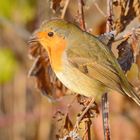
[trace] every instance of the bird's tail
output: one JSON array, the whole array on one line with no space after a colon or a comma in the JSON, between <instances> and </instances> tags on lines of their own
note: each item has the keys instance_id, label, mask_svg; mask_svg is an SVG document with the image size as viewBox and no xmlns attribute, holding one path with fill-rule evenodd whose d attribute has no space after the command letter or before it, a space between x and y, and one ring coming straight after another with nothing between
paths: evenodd
<instances>
[{"instance_id":1,"label":"bird's tail","mask_svg":"<svg viewBox=\"0 0 140 140\"><path fill-rule=\"evenodd\" d=\"M140 106L140 98L136 92L131 84L127 82L127 86L126 83L123 89L123 90L125 93L126 94L131 98Z\"/></svg>"}]
</instances>

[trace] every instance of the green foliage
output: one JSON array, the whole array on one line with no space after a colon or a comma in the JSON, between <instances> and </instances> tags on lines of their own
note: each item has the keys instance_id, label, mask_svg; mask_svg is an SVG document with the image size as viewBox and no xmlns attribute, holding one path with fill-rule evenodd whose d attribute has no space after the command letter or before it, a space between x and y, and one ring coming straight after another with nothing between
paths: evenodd
<instances>
[{"instance_id":1,"label":"green foliage","mask_svg":"<svg viewBox=\"0 0 140 140\"><path fill-rule=\"evenodd\" d=\"M30 20L33 16L35 11L35 7L36 1L30 0L12 0L14 1L10 0L2 0L0 3L0 16L2 16L6 17L10 19L13 19L18 17L19 20L24 23L25 22L28 20Z\"/></svg>"},{"instance_id":2,"label":"green foliage","mask_svg":"<svg viewBox=\"0 0 140 140\"><path fill-rule=\"evenodd\" d=\"M2 84L6 82L7 82L12 79L17 69L17 62L14 56L14 55L10 49L3 48L3 50L1 47L0 52L0 84Z\"/></svg>"}]
</instances>

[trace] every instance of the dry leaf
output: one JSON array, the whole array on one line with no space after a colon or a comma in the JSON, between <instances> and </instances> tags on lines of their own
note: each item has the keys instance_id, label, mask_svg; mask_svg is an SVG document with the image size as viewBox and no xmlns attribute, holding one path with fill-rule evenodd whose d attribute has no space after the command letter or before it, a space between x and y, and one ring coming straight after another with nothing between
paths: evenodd
<instances>
[{"instance_id":1,"label":"dry leaf","mask_svg":"<svg viewBox=\"0 0 140 140\"><path fill-rule=\"evenodd\" d=\"M128 40L124 40L126 41L120 42L122 43L118 45L117 48L119 52L118 53L118 58L117 59L123 71L126 72L129 70L130 70L131 66L134 61L134 58L132 46L129 42L128 44Z\"/></svg>"},{"instance_id":2,"label":"dry leaf","mask_svg":"<svg viewBox=\"0 0 140 140\"><path fill-rule=\"evenodd\" d=\"M64 0L51 0L51 7L50 8L55 12L60 11L64 6Z\"/></svg>"},{"instance_id":3,"label":"dry leaf","mask_svg":"<svg viewBox=\"0 0 140 140\"><path fill-rule=\"evenodd\" d=\"M116 19L115 18L114 24L115 28L118 33L125 30L125 29L129 23L136 17L140 15L138 14L140 10L139 8L140 8L138 0L124 0L122 1L121 1L113 3L114 5L114 10L115 8L117 9L115 10L119 12L116 12L115 14L117 14L115 15ZM117 15L118 13L119 13L118 17ZM119 9L119 11L118 11L118 7Z\"/></svg>"}]
</instances>

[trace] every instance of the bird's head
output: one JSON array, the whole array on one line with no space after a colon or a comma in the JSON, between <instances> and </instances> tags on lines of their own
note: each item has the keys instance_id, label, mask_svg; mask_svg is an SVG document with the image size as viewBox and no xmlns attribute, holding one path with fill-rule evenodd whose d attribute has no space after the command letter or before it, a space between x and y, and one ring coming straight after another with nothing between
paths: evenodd
<instances>
[{"instance_id":1,"label":"bird's head","mask_svg":"<svg viewBox=\"0 0 140 140\"><path fill-rule=\"evenodd\" d=\"M49 56L52 66L56 68L55 69L59 70L62 63L61 59L64 51L68 45L69 40L72 40L69 38L74 30L72 29L75 28L74 25L66 21L58 19L56 20L57 19L46 22L48 21L46 21L41 25L39 29L35 31L29 41L29 43L35 42L39 42L46 50Z\"/></svg>"}]
</instances>

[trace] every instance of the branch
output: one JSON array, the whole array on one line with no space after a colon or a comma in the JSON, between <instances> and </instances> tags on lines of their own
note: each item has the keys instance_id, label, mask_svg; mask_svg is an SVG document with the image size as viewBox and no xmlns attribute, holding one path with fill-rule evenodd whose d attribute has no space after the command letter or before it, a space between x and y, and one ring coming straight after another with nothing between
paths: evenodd
<instances>
[{"instance_id":1,"label":"branch","mask_svg":"<svg viewBox=\"0 0 140 140\"><path fill-rule=\"evenodd\" d=\"M137 36L140 36L140 26L133 28L129 31L126 32L118 37L116 37L114 41L118 41L129 38L134 34Z\"/></svg>"},{"instance_id":2,"label":"branch","mask_svg":"<svg viewBox=\"0 0 140 140\"><path fill-rule=\"evenodd\" d=\"M113 13L113 4L112 0L107 0L107 17L108 17L106 25L106 32L109 32L113 30L113 26L112 28L113 22L113 16L114 18Z\"/></svg>"},{"instance_id":3,"label":"branch","mask_svg":"<svg viewBox=\"0 0 140 140\"><path fill-rule=\"evenodd\" d=\"M77 121L74 127L74 130L77 129L77 128L79 124L83 118L84 116L90 108L94 102L96 100L93 98L85 109L80 116Z\"/></svg>"},{"instance_id":4,"label":"branch","mask_svg":"<svg viewBox=\"0 0 140 140\"><path fill-rule=\"evenodd\" d=\"M106 92L102 97L102 110L103 122L104 134L104 138L105 140L109 140L111 139L110 132L109 117L109 108L108 95ZM107 15L108 17L106 25L106 32L110 32L113 31L113 4L112 0L107 0ZM108 45L109 48L111 48L112 40Z\"/></svg>"},{"instance_id":5,"label":"branch","mask_svg":"<svg viewBox=\"0 0 140 140\"><path fill-rule=\"evenodd\" d=\"M87 140L91 140L91 130L90 132L91 125L92 123L90 118L87 119L89 120L85 121L86 128L85 126L86 130Z\"/></svg>"},{"instance_id":6,"label":"branch","mask_svg":"<svg viewBox=\"0 0 140 140\"><path fill-rule=\"evenodd\" d=\"M83 0L78 0L78 10L79 14L78 12L79 16L79 21L81 29L84 29L82 30L86 31L85 21L84 17L84 13L83 8L84 4Z\"/></svg>"},{"instance_id":7,"label":"branch","mask_svg":"<svg viewBox=\"0 0 140 140\"><path fill-rule=\"evenodd\" d=\"M67 8L70 1L71 0L66 0L65 5L62 12L61 19L64 19Z\"/></svg>"},{"instance_id":8,"label":"branch","mask_svg":"<svg viewBox=\"0 0 140 140\"><path fill-rule=\"evenodd\" d=\"M94 2L94 4L97 9L101 14L102 15L104 15L102 16L106 18L107 16L101 9L97 3L98 2Z\"/></svg>"},{"instance_id":9,"label":"branch","mask_svg":"<svg viewBox=\"0 0 140 140\"><path fill-rule=\"evenodd\" d=\"M103 120L103 124L104 128L103 126L104 132L104 139L107 140L111 140L110 132L109 117L109 105L107 93L105 93L102 98L102 112Z\"/></svg>"}]
</instances>

